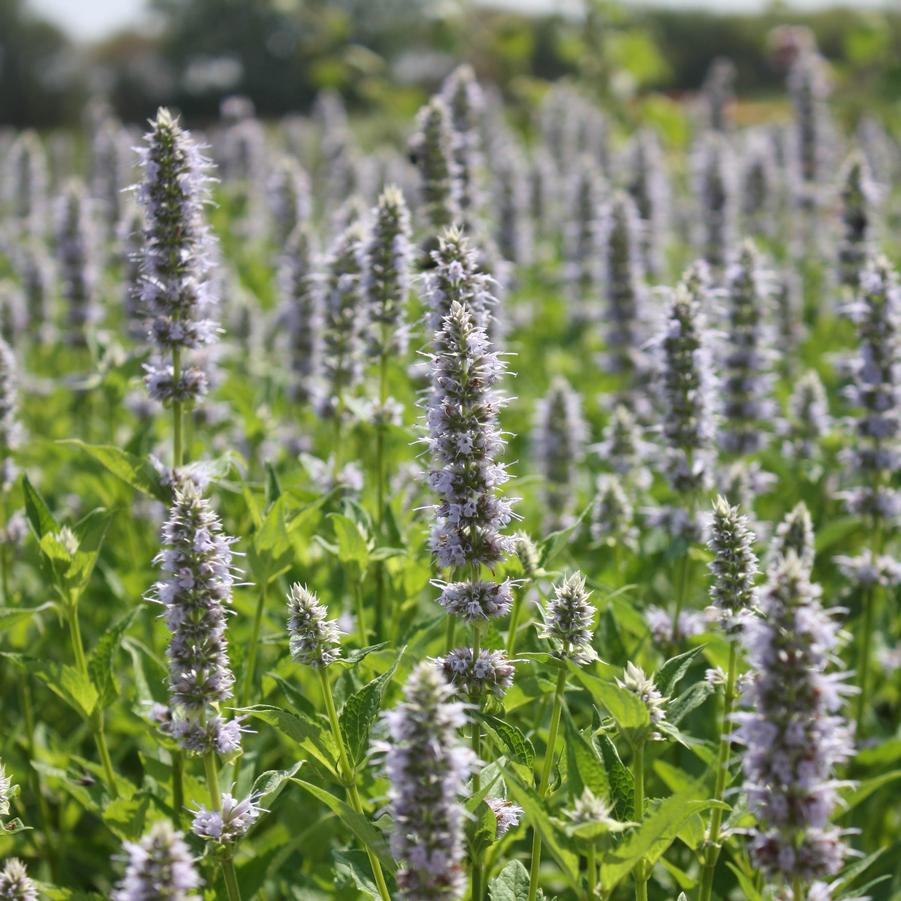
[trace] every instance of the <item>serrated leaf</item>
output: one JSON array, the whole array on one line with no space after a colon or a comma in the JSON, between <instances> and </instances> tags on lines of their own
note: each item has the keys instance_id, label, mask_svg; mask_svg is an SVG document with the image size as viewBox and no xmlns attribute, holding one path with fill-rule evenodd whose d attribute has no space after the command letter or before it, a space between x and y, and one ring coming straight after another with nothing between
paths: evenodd
<instances>
[{"instance_id":1,"label":"serrated leaf","mask_svg":"<svg viewBox=\"0 0 901 901\"><path fill-rule=\"evenodd\" d=\"M380 899L380 894L372 876L369 860L365 852L352 849L344 850L332 849L336 886L340 888L352 887L372 898Z\"/></svg>"},{"instance_id":2,"label":"serrated leaf","mask_svg":"<svg viewBox=\"0 0 901 901\"><path fill-rule=\"evenodd\" d=\"M529 874L524 865L519 860L513 860L506 865L496 878L489 882L489 893L490 901L527 901L529 888Z\"/></svg>"},{"instance_id":3,"label":"serrated leaf","mask_svg":"<svg viewBox=\"0 0 901 901\"><path fill-rule=\"evenodd\" d=\"M693 662L703 650L703 644L667 660L660 668L654 677L655 685L664 697L670 697L675 687L684 676Z\"/></svg>"},{"instance_id":4,"label":"serrated leaf","mask_svg":"<svg viewBox=\"0 0 901 901\"><path fill-rule=\"evenodd\" d=\"M482 799L466 824L466 837L468 847L472 855L480 855L496 841L497 829L497 817L491 808Z\"/></svg>"},{"instance_id":5,"label":"serrated leaf","mask_svg":"<svg viewBox=\"0 0 901 901\"><path fill-rule=\"evenodd\" d=\"M578 730L566 706L563 707L565 743L568 763L569 797L579 797L586 787L599 798L608 799L611 794L610 783L602 760L595 747Z\"/></svg>"},{"instance_id":6,"label":"serrated leaf","mask_svg":"<svg viewBox=\"0 0 901 901\"><path fill-rule=\"evenodd\" d=\"M369 551L366 539L356 522L340 513L332 513L327 517L331 520L336 540L337 556L342 563L353 564L358 567L360 576L365 572L369 563Z\"/></svg>"},{"instance_id":7,"label":"serrated leaf","mask_svg":"<svg viewBox=\"0 0 901 901\"><path fill-rule=\"evenodd\" d=\"M514 762L530 768L534 765L535 752L532 743L522 732L519 728L505 720L487 713L480 713L479 717L492 734L497 736L500 742L507 751Z\"/></svg>"},{"instance_id":8,"label":"serrated leaf","mask_svg":"<svg viewBox=\"0 0 901 901\"><path fill-rule=\"evenodd\" d=\"M59 664L54 661L39 659L16 653L4 653L0 656L10 660L38 678L52 691L86 719L90 718L97 704L98 694L88 675L84 674L73 666Z\"/></svg>"},{"instance_id":9,"label":"serrated leaf","mask_svg":"<svg viewBox=\"0 0 901 901\"><path fill-rule=\"evenodd\" d=\"M171 502L171 490L162 484L159 473L148 460L128 453L120 448L112 445L90 445L78 439L65 439L58 443L75 447L83 451L93 458L112 474L138 491L167 504Z\"/></svg>"},{"instance_id":10,"label":"serrated leaf","mask_svg":"<svg viewBox=\"0 0 901 901\"><path fill-rule=\"evenodd\" d=\"M59 532L59 526L43 499L26 476L22 480L26 514L29 523L38 541L45 535Z\"/></svg>"},{"instance_id":11,"label":"serrated leaf","mask_svg":"<svg viewBox=\"0 0 901 901\"><path fill-rule=\"evenodd\" d=\"M289 768L284 770L269 770L258 775L254 781L251 792L258 795L258 803L263 809L268 809L281 793L285 785L303 766L304 761L299 761Z\"/></svg>"},{"instance_id":12,"label":"serrated leaf","mask_svg":"<svg viewBox=\"0 0 901 901\"><path fill-rule=\"evenodd\" d=\"M267 705L258 705L247 708L243 708L244 712L273 726L304 749L334 776L338 777L337 762L337 751L328 725L317 716L295 715L279 708Z\"/></svg>"},{"instance_id":13,"label":"serrated leaf","mask_svg":"<svg viewBox=\"0 0 901 901\"><path fill-rule=\"evenodd\" d=\"M396 866L383 836L370 822L366 817L358 813L343 801L323 788L293 777L291 781L296 783L327 806L355 836L363 845L373 851L386 869L393 874L396 870Z\"/></svg>"},{"instance_id":14,"label":"serrated leaf","mask_svg":"<svg viewBox=\"0 0 901 901\"><path fill-rule=\"evenodd\" d=\"M100 706L105 708L118 696L118 689L113 672L114 657L128 628L134 620L140 608L134 607L106 630L88 656L88 670L97 692Z\"/></svg>"},{"instance_id":15,"label":"serrated leaf","mask_svg":"<svg viewBox=\"0 0 901 901\"><path fill-rule=\"evenodd\" d=\"M52 609L54 605L50 602L46 602L35 607L0 607L0 632L13 628L21 622L27 621L37 614L47 610Z\"/></svg>"},{"instance_id":16,"label":"serrated leaf","mask_svg":"<svg viewBox=\"0 0 901 901\"><path fill-rule=\"evenodd\" d=\"M589 692L596 703L606 709L621 729L628 732L646 728L651 724L647 708L635 694L619 686L615 682L602 680L585 671L580 667L570 664L570 669Z\"/></svg>"},{"instance_id":17,"label":"serrated leaf","mask_svg":"<svg viewBox=\"0 0 901 901\"><path fill-rule=\"evenodd\" d=\"M706 701L708 697L715 693L715 687L706 681L699 681L693 685L679 696L668 703L666 709L666 718L671 724L676 725L690 712L698 707Z\"/></svg>"},{"instance_id":18,"label":"serrated leaf","mask_svg":"<svg viewBox=\"0 0 901 901\"><path fill-rule=\"evenodd\" d=\"M634 781L631 771L623 764L616 748L609 736L605 733L599 733L594 740L600 752L610 784L614 815L619 820L625 820L632 816L634 804Z\"/></svg>"},{"instance_id":19,"label":"serrated leaf","mask_svg":"<svg viewBox=\"0 0 901 901\"><path fill-rule=\"evenodd\" d=\"M369 738L372 725L379 713L385 688L391 681L403 654L402 648L388 670L349 696L342 707L339 720L349 755L354 766L364 759L369 749Z\"/></svg>"}]
</instances>

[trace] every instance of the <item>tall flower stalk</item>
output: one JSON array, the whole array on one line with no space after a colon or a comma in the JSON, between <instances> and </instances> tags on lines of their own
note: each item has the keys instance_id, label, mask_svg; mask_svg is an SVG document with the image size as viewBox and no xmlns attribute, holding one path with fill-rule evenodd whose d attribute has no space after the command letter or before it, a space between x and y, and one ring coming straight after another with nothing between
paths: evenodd
<instances>
[{"instance_id":1,"label":"tall flower stalk","mask_svg":"<svg viewBox=\"0 0 901 901\"><path fill-rule=\"evenodd\" d=\"M598 657L591 644L596 610L589 600L590 594L586 589L584 576L577 572L565 578L554 588L554 597L550 599L544 612L544 622L541 635L552 644L554 656L558 657L558 673L553 697L546 749L538 786L539 798L544 799L548 792L563 708L568 660L582 667ZM539 830L533 827L529 877L528 901L535 901L539 890L542 841Z\"/></svg>"},{"instance_id":2,"label":"tall flower stalk","mask_svg":"<svg viewBox=\"0 0 901 901\"><path fill-rule=\"evenodd\" d=\"M460 188L457 176L457 165L453 156L450 112L441 97L434 97L420 110L417 120L418 129L411 141L411 152L420 176L420 200L428 229L425 246L427 251L431 249L436 235L443 229L458 222L460 217Z\"/></svg>"},{"instance_id":3,"label":"tall flower stalk","mask_svg":"<svg viewBox=\"0 0 901 901\"><path fill-rule=\"evenodd\" d=\"M229 757L241 751L241 720L224 718L219 706L231 698L235 678L229 666L226 627L235 575L232 562L231 539L223 534L219 519L192 480L184 480L177 484L169 517L162 530L163 549L156 559L162 574L147 597L164 608L164 617L171 636L168 648L170 707L156 713L162 731L171 735L183 752L203 758L211 809L201 808L194 817L194 829L199 835L222 843L222 871L230 901L240 898L230 844L244 832L257 816L252 797L246 800L238 818L231 796L222 793L219 783L217 755Z\"/></svg>"},{"instance_id":4,"label":"tall flower stalk","mask_svg":"<svg viewBox=\"0 0 901 901\"><path fill-rule=\"evenodd\" d=\"M357 774L351 763L336 707L328 669L341 655L340 637L342 633L336 622L327 619L328 611L305 586L296 583L291 586L288 596L288 627L291 655L297 662L316 670L339 760L339 774L354 810L361 816L365 815L357 783ZM381 901L390 901L390 896L380 862L374 852L367 846L366 851Z\"/></svg>"},{"instance_id":5,"label":"tall flower stalk","mask_svg":"<svg viewBox=\"0 0 901 901\"><path fill-rule=\"evenodd\" d=\"M220 328L213 317L216 301L210 276L215 243L205 221L204 208L209 201L210 165L193 139L168 110L160 108L138 153L144 177L136 192L144 211L145 225L142 265L142 303L149 318L148 327L156 357L147 366L146 383L151 396L173 410L173 469L177 469L183 464L184 438L184 414L207 390L207 376L199 364L189 359L188 353L214 341Z\"/></svg>"},{"instance_id":6,"label":"tall flower stalk","mask_svg":"<svg viewBox=\"0 0 901 901\"><path fill-rule=\"evenodd\" d=\"M124 877L111 894L112 901L150 901L154 899L166 899L170 901L198 901L200 895L194 891L203 885L189 849L181 834L175 831L167 821L158 821L139 842L125 842L124 847L127 863Z\"/></svg>"},{"instance_id":7,"label":"tall flower stalk","mask_svg":"<svg viewBox=\"0 0 901 901\"><path fill-rule=\"evenodd\" d=\"M471 65L460 65L448 76L442 87L442 96L450 113L453 158L456 165L456 177L458 181L461 222L469 231L475 230L482 203L480 180L483 158L481 130L484 102L483 94Z\"/></svg>"},{"instance_id":8,"label":"tall flower stalk","mask_svg":"<svg viewBox=\"0 0 901 901\"><path fill-rule=\"evenodd\" d=\"M714 503L710 539L707 545L715 556L709 567L713 575L711 599L719 614L720 624L729 642L729 657L726 671L722 715L719 725L718 748L715 770L714 801L722 801L729 775L731 744L731 718L736 695L739 635L740 629L755 603L756 593L754 583L757 572L757 560L752 547L754 536L749 527L747 517L720 496ZM703 872L698 901L710 901L721 842L722 810L718 808L712 812L704 851Z\"/></svg>"},{"instance_id":9,"label":"tall flower stalk","mask_svg":"<svg viewBox=\"0 0 901 901\"><path fill-rule=\"evenodd\" d=\"M96 297L98 276L96 256L96 244L88 199L84 186L81 182L73 180L67 183L57 203L55 250L61 293L66 305L67 328L65 334L67 343L77 347L86 347L89 330L99 318L100 312Z\"/></svg>"}]
</instances>

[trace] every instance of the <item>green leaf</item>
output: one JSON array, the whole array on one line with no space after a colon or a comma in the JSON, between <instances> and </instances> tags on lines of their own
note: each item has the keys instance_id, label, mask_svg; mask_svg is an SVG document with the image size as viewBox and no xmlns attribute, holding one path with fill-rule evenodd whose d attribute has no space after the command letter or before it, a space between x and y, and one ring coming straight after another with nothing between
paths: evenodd
<instances>
[{"instance_id":1,"label":"green leaf","mask_svg":"<svg viewBox=\"0 0 901 901\"><path fill-rule=\"evenodd\" d=\"M575 891L579 892L579 858L559 842L544 802L533 788L524 784L514 774L507 782L508 790L513 800L522 807L528 822L539 834L545 847L554 858L567 880Z\"/></svg>"},{"instance_id":2,"label":"green leaf","mask_svg":"<svg viewBox=\"0 0 901 901\"><path fill-rule=\"evenodd\" d=\"M78 439L64 439L58 443L79 448L98 462L112 474L130 486L143 493L167 504L171 502L171 490L162 484L159 473L148 460L132 455L113 445L90 445Z\"/></svg>"},{"instance_id":3,"label":"green leaf","mask_svg":"<svg viewBox=\"0 0 901 901\"><path fill-rule=\"evenodd\" d=\"M690 712L705 702L708 697L715 693L715 687L706 681L702 680L694 684L679 696L668 703L666 709L666 718L672 725L676 725Z\"/></svg>"},{"instance_id":4,"label":"green leaf","mask_svg":"<svg viewBox=\"0 0 901 901\"><path fill-rule=\"evenodd\" d=\"M256 705L242 710L250 715L267 723L277 729L305 750L330 772L333 776L338 777L337 762L337 751L328 725L320 717L298 716L274 706Z\"/></svg>"},{"instance_id":5,"label":"green leaf","mask_svg":"<svg viewBox=\"0 0 901 901\"><path fill-rule=\"evenodd\" d=\"M258 794L258 804L268 810L281 793L286 783L296 775L303 765L305 761L299 761L289 768L284 770L269 770L258 775L252 786L252 793Z\"/></svg>"},{"instance_id":6,"label":"green leaf","mask_svg":"<svg viewBox=\"0 0 901 901\"><path fill-rule=\"evenodd\" d=\"M583 668L570 664L571 670L588 690L597 704L606 709L623 731L630 731L644 729L650 725L650 718L647 708L636 695L611 681L602 680L586 672Z\"/></svg>"},{"instance_id":7,"label":"green leaf","mask_svg":"<svg viewBox=\"0 0 901 901\"><path fill-rule=\"evenodd\" d=\"M843 816L875 792L884 786L901 778L901 769L897 769L858 783L855 787L843 793L839 816Z\"/></svg>"},{"instance_id":8,"label":"green leaf","mask_svg":"<svg viewBox=\"0 0 901 901\"><path fill-rule=\"evenodd\" d=\"M466 833L467 845L472 855L480 855L496 841L497 829L497 817L491 808L482 800L477 806L472 816L466 823Z\"/></svg>"},{"instance_id":9,"label":"green leaf","mask_svg":"<svg viewBox=\"0 0 901 901\"><path fill-rule=\"evenodd\" d=\"M369 565L369 552L367 542L357 523L342 514L332 513L328 517L332 523L337 543L337 556L342 563L354 564L358 567L361 577Z\"/></svg>"},{"instance_id":10,"label":"green leaf","mask_svg":"<svg viewBox=\"0 0 901 901\"><path fill-rule=\"evenodd\" d=\"M489 731L509 753L512 760L517 763L530 768L534 765L534 747L531 742L522 732L519 728L503 719L486 713L477 714Z\"/></svg>"},{"instance_id":11,"label":"green leaf","mask_svg":"<svg viewBox=\"0 0 901 901\"><path fill-rule=\"evenodd\" d=\"M0 632L13 628L21 622L27 621L37 614L46 610L52 609L54 605L50 602L46 602L35 607L0 607Z\"/></svg>"},{"instance_id":12,"label":"green leaf","mask_svg":"<svg viewBox=\"0 0 901 901\"><path fill-rule=\"evenodd\" d=\"M855 880L871 866L887 849L884 847L861 859L855 861L840 872L839 877L832 887L834 892L837 894L849 888Z\"/></svg>"},{"instance_id":13,"label":"green leaf","mask_svg":"<svg viewBox=\"0 0 901 901\"><path fill-rule=\"evenodd\" d=\"M654 676L654 681L658 689L664 697L670 697L675 687L684 676L691 665L697 657L703 650L703 644L674 657L666 661Z\"/></svg>"},{"instance_id":14,"label":"green leaf","mask_svg":"<svg viewBox=\"0 0 901 901\"><path fill-rule=\"evenodd\" d=\"M538 544L540 568L545 569L548 565L566 546L572 537L581 527L583 522L590 512L592 506L590 503L579 515L576 519L565 528L551 533Z\"/></svg>"},{"instance_id":15,"label":"green leaf","mask_svg":"<svg viewBox=\"0 0 901 901\"><path fill-rule=\"evenodd\" d=\"M489 893L490 901L527 901L529 888L529 874L524 865L519 860L513 860L505 866L498 876L489 882Z\"/></svg>"},{"instance_id":16,"label":"green leaf","mask_svg":"<svg viewBox=\"0 0 901 901\"><path fill-rule=\"evenodd\" d=\"M51 660L39 659L15 653L3 653L2 656L36 676L52 691L86 719L90 718L96 706L99 696L88 675L84 674L73 666L59 664Z\"/></svg>"},{"instance_id":17,"label":"green leaf","mask_svg":"<svg viewBox=\"0 0 901 901\"><path fill-rule=\"evenodd\" d=\"M569 791L571 797L579 797L586 787L598 797L605 799L611 796L611 788L603 762L594 745L587 740L578 730L565 704L563 709L565 740L568 765Z\"/></svg>"},{"instance_id":18,"label":"green leaf","mask_svg":"<svg viewBox=\"0 0 901 901\"><path fill-rule=\"evenodd\" d=\"M40 540L44 535L53 534L59 531L59 526L43 499L31 483L27 476L23 476L23 489L25 504L26 516L35 535Z\"/></svg>"},{"instance_id":19,"label":"green leaf","mask_svg":"<svg viewBox=\"0 0 901 901\"><path fill-rule=\"evenodd\" d=\"M355 836L361 843L375 853L380 860L383 866L393 874L397 868L395 864L383 835L370 822L366 817L358 813L343 801L320 787L293 777L291 781L296 783L327 806Z\"/></svg>"},{"instance_id":20,"label":"green leaf","mask_svg":"<svg viewBox=\"0 0 901 901\"><path fill-rule=\"evenodd\" d=\"M757 890L751 877L742 871L732 863L728 861L727 866L734 873L745 898L749 901L763 901L763 895Z\"/></svg>"},{"instance_id":21,"label":"green leaf","mask_svg":"<svg viewBox=\"0 0 901 901\"><path fill-rule=\"evenodd\" d=\"M595 742L600 751L610 783L614 805L614 813L617 819L622 820L628 819L632 814L634 806L634 781L631 771L624 765L614 744L606 733L600 733L595 738Z\"/></svg>"},{"instance_id":22,"label":"green leaf","mask_svg":"<svg viewBox=\"0 0 901 901\"><path fill-rule=\"evenodd\" d=\"M134 607L120 618L104 633L88 657L88 670L98 694L100 707L107 707L118 695L118 689L113 672L114 657L128 628L134 620L140 608Z\"/></svg>"},{"instance_id":23,"label":"green leaf","mask_svg":"<svg viewBox=\"0 0 901 901\"><path fill-rule=\"evenodd\" d=\"M380 899L380 893L374 881L368 857L365 852L354 849L343 850L337 849L332 849L336 887L341 888L354 888L372 898Z\"/></svg>"},{"instance_id":24,"label":"green leaf","mask_svg":"<svg viewBox=\"0 0 901 901\"><path fill-rule=\"evenodd\" d=\"M372 725L379 713L385 688L389 685L405 649L401 649L386 672L375 678L347 698L340 713L340 725L350 757L354 766L364 759L369 749L369 739Z\"/></svg>"}]
</instances>

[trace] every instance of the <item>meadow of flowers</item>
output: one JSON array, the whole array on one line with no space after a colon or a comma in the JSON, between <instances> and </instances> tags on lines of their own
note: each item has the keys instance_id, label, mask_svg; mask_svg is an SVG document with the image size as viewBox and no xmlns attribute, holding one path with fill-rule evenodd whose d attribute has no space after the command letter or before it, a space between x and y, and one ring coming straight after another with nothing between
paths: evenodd
<instances>
[{"instance_id":1,"label":"meadow of flowers","mask_svg":"<svg viewBox=\"0 0 901 901\"><path fill-rule=\"evenodd\" d=\"M465 65L455 69L414 120L387 129L361 128L336 95L323 94L309 115L262 123L247 99L227 98L217 122L192 124L161 108L141 134L92 105L83 134L4 133L0 237L0 563L0 899L491 899L896 899L901 897L901 666L898 551L901 370L901 293L894 261L901 146L875 118L849 131L830 114L828 67L812 45L794 42L783 115L743 128L735 122L731 65L715 62L693 108L690 152L674 151L652 128L607 114L570 83L550 86L527 124Z\"/></svg>"}]
</instances>

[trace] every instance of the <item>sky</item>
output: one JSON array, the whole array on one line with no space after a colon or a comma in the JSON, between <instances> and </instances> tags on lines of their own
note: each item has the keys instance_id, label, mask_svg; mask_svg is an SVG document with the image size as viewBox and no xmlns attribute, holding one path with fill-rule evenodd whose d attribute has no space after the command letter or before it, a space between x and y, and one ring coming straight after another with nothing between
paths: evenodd
<instances>
[{"instance_id":1,"label":"sky","mask_svg":"<svg viewBox=\"0 0 901 901\"><path fill-rule=\"evenodd\" d=\"M107 36L124 27L138 27L146 19L148 7L146 0L82 0L78 3L71 0L30 0L30 7L64 28L74 37L81 40L93 40ZM753 11L762 9L770 5L770 0L653 0L654 5L677 7L701 7L723 11ZM554 0L493 0L494 4L514 8L546 9L554 5ZM790 0L789 6L809 9L831 5L835 5L835 0ZM845 0L849 5L856 6L864 5L873 6L887 5L891 0ZM625 0L637 4L650 0Z\"/></svg>"}]
</instances>

